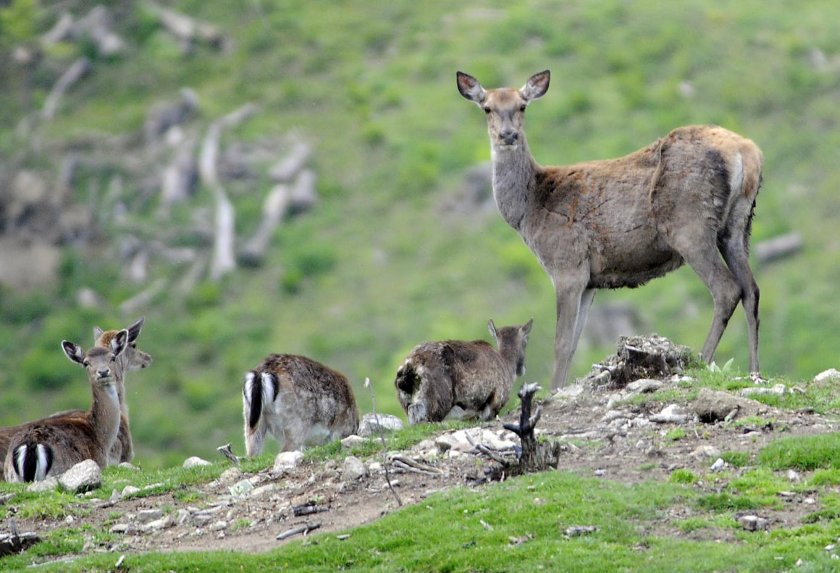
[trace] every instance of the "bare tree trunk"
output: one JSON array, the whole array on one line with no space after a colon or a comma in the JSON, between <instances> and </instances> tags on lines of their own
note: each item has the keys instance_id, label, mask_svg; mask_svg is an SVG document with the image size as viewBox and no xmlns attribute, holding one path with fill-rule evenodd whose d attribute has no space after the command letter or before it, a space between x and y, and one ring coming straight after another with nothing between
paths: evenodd
<instances>
[{"instance_id":1,"label":"bare tree trunk","mask_svg":"<svg viewBox=\"0 0 840 573\"><path fill-rule=\"evenodd\" d=\"M199 172L203 183L211 188L216 200L215 227L213 253L210 270L210 279L217 280L237 267L234 252L235 232L234 228L235 214L233 206L219 181L217 167L221 134L222 128L235 126L241 123L251 116L256 110L256 106L250 103L212 123L209 127L203 143L199 163Z\"/></svg>"},{"instance_id":2,"label":"bare tree trunk","mask_svg":"<svg viewBox=\"0 0 840 573\"><path fill-rule=\"evenodd\" d=\"M92 70L92 66L88 58L83 57L76 60L58 79L49 94L46 100L42 112L42 116L49 121L53 118L61 100L66 91L74 85Z\"/></svg>"}]
</instances>

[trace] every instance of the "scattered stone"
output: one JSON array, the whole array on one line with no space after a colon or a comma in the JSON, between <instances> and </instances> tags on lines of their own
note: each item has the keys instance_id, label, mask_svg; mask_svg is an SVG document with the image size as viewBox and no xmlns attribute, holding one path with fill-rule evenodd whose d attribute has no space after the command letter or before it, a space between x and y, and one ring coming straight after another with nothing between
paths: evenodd
<instances>
[{"instance_id":1,"label":"scattered stone","mask_svg":"<svg viewBox=\"0 0 840 573\"><path fill-rule=\"evenodd\" d=\"M692 409L702 423L713 423L724 420L734 410L738 410L739 416L754 416L767 411L768 407L760 403L750 399L738 397L726 392L711 390L707 388L702 388L692 405Z\"/></svg>"},{"instance_id":2,"label":"scattered stone","mask_svg":"<svg viewBox=\"0 0 840 573\"><path fill-rule=\"evenodd\" d=\"M199 466L211 465L210 462L201 458L196 456L193 456L186 459L183 463L182 467L187 469Z\"/></svg>"},{"instance_id":3,"label":"scattered stone","mask_svg":"<svg viewBox=\"0 0 840 573\"><path fill-rule=\"evenodd\" d=\"M572 526L566 528L563 535L567 538L577 537L594 533L598 531L598 526Z\"/></svg>"},{"instance_id":4,"label":"scattered stone","mask_svg":"<svg viewBox=\"0 0 840 573\"><path fill-rule=\"evenodd\" d=\"M225 520L221 520L216 522L209 526L210 531L221 531L227 528L228 524Z\"/></svg>"},{"instance_id":5,"label":"scattered stone","mask_svg":"<svg viewBox=\"0 0 840 573\"><path fill-rule=\"evenodd\" d=\"M786 474L788 479L792 482L798 482L802 479L799 473L792 469L789 469Z\"/></svg>"},{"instance_id":6,"label":"scattered stone","mask_svg":"<svg viewBox=\"0 0 840 573\"><path fill-rule=\"evenodd\" d=\"M764 395L774 395L781 396L787 393L787 387L783 384L779 383L770 388L764 387L755 387L745 388L740 391L741 396Z\"/></svg>"},{"instance_id":7,"label":"scattered stone","mask_svg":"<svg viewBox=\"0 0 840 573\"><path fill-rule=\"evenodd\" d=\"M453 452L468 453L474 451L475 445L482 444L490 449L499 451L515 448L519 443L512 432L487 429L477 427L447 433L435 438L435 444L441 452Z\"/></svg>"},{"instance_id":8,"label":"scattered stone","mask_svg":"<svg viewBox=\"0 0 840 573\"><path fill-rule=\"evenodd\" d=\"M590 388L596 389L601 386L607 386L614 389L623 388L629 383L641 379L664 379L676 374L680 374L695 359L691 350L687 347L674 344L666 338L654 334L647 336L619 337L616 354L609 357L600 364L596 364L582 383Z\"/></svg>"},{"instance_id":9,"label":"scattered stone","mask_svg":"<svg viewBox=\"0 0 840 573\"><path fill-rule=\"evenodd\" d=\"M706 458L718 458L720 455L720 450L714 446L708 445L701 445L691 452L690 456L701 459Z\"/></svg>"},{"instance_id":10,"label":"scattered stone","mask_svg":"<svg viewBox=\"0 0 840 573\"><path fill-rule=\"evenodd\" d=\"M342 476L345 481L350 482L355 481L367 475L368 471L363 462L354 456L348 456L344 461L342 472Z\"/></svg>"},{"instance_id":11,"label":"scattered stone","mask_svg":"<svg viewBox=\"0 0 840 573\"><path fill-rule=\"evenodd\" d=\"M176 525L182 525L187 522L190 516L190 512L186 509L180 508L182 509L178 509L175 519Z\"/></svg>"},{"instance_id":12,"label":"scattered stone","mask_svg":"<svg viewBox=\"0 0 840 573\"><path fill-rule=\"evenodd\" d=\"M230 467L221 474L219 478L220 483L226 486L230 486L234 484L242 478L243 472L237 467Z\"/></svg>"},{"instance_id":13,"label":"scattered stone","mask_svg":"<svg viewBox=\"0 0 840 573\"><path fill-rule=\"evenodd\" d=\"M141 531L146 533L151 532L160 531L169 527L173 525L174 521L170 515L167 515L161 518L147 523L139 528Z\"/></svg>"},{"instance_id":14,"label":"scattered stone","mask_svg":"<svg viewBox=\"0 0 840 573\"><path fill-rule=\"evenodd\" d=\"M368 437L380 434L379 433L396 431L403 428L403 423L401 419L395 416L386 414L380 414L365 414L360 421L358 435L364 437Z\"/></svg>"},{"instance_id":15,"label":"scattered stone","mask_svg":"<svg viewBox=\"0 0 840 573\"><path fill-rule=\"evenodd\" d=\"M147 524L154 521L161 519L164 515L162 510L158 509L146 509L138 512L135 519L142 524Z\"/></svg>"},{"instance_id":16,"label":"scattered stone","mask_svg":"<svg viewBox=\"0 0 840 573\"><path fill-rule=\"evenodd\" d=\"M606 470L602 469L597 469L593 472L596 477L603 477L605 474L606 476Z\"/></svg>"},{"instance_id":17,"label":"scattered stone","mask_svg":"<svg viewBox=\"0 0 840 573\"><path fill-rule=\"evenodd\" d=\"M341 443L342 449L350 449L357 446L367 443L368 439L362 437L358 435L351 435L341 439Z\"/></svg>"},{"instance_id":18,"label":"scattered stone","mask_svg":"<svg viewBox=\"0 0 840 573\"><path fill-rule=\"evenodd\" d=\"M641 379L634 382L627 384L626 389L628 391L636 393L652 393L657 391L663 387L663 382L652 379Z\"/></svg>"},{"instance_id":19,"label":"scattered stone","mask_svg":"<svg viewBox=\"0 0 840 573\"><path fill-rule=\"evenodd\" d=\"M117 466L120 468L129 470L134 471L138 471L141 469L140 468L128 462L122 462Z\"/></svg>"},{"instance_id":20,"label":"scattered stone","mask_svg":"<svg viewBox=\"0 0 840 573\"><path fill-rule=\"evenodd\" d=\"M132 485L125 486L120 494L121 497L128 497L138 493L140 493L140 488Z\"/></svg>"},{"instance_id":21,"label":"scattered stone","mask_svg":"<svg viewBox=\"0 0 840 573\"><path fill-rule=\"evenodd\" d=\"M738 518L739 525L746 531L752 531L767 530L769 527L769 523L767 519L753 515L745 515Z\"/></svg>"},{"instance_id":22,"label":"scattered stone","mask_svg":"<svg viewBox=\"0 0 840 573\"><path fill-rule=\"evenodd\" d=\"M717 458L710 468L711 471L715 472L719 471L723 469L725 465L725 461L721 458Z\"/></svg>"},{"instance_id":23,"label":"scattered stone","mask_svg":"<svg viewBox=\"0 0 840 573\"><path fill-rule=\"evenodd\" d=\"M834 368L832 368L821 372L814 377L813 382L817 383L821 383L840 379L840 371Z\"/></svg>"},{"instance_id":24,"label":"scattered stone","mask_svg":"<svg viewBox=\"0 0 840 573\"><path fill-rule=\"evenodd\" d=\"M27 488L27 492L36 492L36 493L56 490L59 486L58 480L53 476L48 476L47 478L41 481L37 481L30 484Z\"/></svg>"},{"instance_id":25,"label":"scattered stone","mask_svg":"<svg viewBox=\"0 0 840 573\"><path fill-rule=\"evenodd\" d=\"M269 496L277 490L277 485L273 483L270 483L265 485L254 488L250 493L249 498L254 499L259 499L263 497Z\"/></svg>"},{"instance_id":26,"label":"scattered stone","mask_svg":"<svg viewBox=\"0 0 840 573\"><path fill-rule=\"evenodd\" d=\"M670 404L664 408L660 413L650 416L650 421L660 423L667 423L684 424L688 419L687 414L683 408L677 404Z\"/></svg>"},{"instance_id":27,"label":"scattered stone","mask_svg":"<svg viewBox=\"0 0 840 573\"><path fill-rule=\"evenodd\" d=\"M276 473L280 473L290 469L298 467L303 460L304 454L300 451L292 451L290 452L281 452L276 456L272 471Z\"/></svg>"},{"instance_id":28,"label":"scattered stone","mask_svg":"<svg viewBox=\"0 0 840 573\"><path fill-rule=\"evenodd\" d=\"M247 479L245 479L240 481L229 487L230 492L232 497L236 499L242 499L246 497L251 493L254 488L253 484Z\"/></svg>"},{"instance_id":29,"label":"scattered stone","mask_svg":"<svg viewBox=\"0 0 840 573\"><path fill-rule=\"evenodd\" d=\"M73 493L80 493L92 490L98 488L101 484L101 470L97 463L92 460L86 460L73 466L57 479L62 488Z\"/></svg>"}]
</instances>

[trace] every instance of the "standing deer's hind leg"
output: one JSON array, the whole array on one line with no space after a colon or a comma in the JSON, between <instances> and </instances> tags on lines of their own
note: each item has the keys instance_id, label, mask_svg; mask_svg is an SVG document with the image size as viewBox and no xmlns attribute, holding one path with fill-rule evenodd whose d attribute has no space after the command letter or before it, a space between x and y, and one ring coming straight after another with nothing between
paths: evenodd
<instances>
[{"instance_id":1,"label":"standing deer's hind leg","mask_svg":"<svg viewBox=\"0 0 840 573\"><path fill-rule=\"evenodd\" d=\"M759 323L759 289L749 265L748 254L749 219L751 212L742 215L741 229L729 230L719 243L720 251L728 266L742 290L742 304L747 318L750 358L750 373L759 373L758 335ZM736 208L730 217L730 224L739 214ZM752 210L751 204L748 210Z\"/></svg>"},{"instance_id":2,"label":"standing deer's hind leg","mask_svg":"<svg viewBox=\"0 0 840 573\"><path fill-rule=\"evenodd\" d=\"M724 331L738 303L742 298L743 290L730 270L721 258L716 245L716 238L710 234L706 234L701 240L694 237L683 237L683 241L677 241L674 247L705 284L711 293L714 304L714 315L711 327L702 350L702 358L707 364L711 363L716 349Z\"/></svg>"}]
</instances>

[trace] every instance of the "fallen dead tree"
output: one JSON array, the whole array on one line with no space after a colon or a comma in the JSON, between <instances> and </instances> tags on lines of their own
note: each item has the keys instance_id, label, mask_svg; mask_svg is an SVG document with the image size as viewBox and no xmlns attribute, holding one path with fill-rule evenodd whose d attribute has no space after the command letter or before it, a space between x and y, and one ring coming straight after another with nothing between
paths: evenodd
<instances>
[{"instance_id":1,"label":"fallen dead tree","mask_svg":"<svg viewBox=\"0 0 840 573\"><path fill-rule=\"evenodd\" d=\"M592 389L621 389L631 382L644 378L663 379L682 372L690 365L699 359L688 347L674 344L668 339L655 334L645 336L620 337L618 342L616 354L608 356L603 362L593 365L592 369L582 382L584 387Z\"/></svg>"}]
</instances>

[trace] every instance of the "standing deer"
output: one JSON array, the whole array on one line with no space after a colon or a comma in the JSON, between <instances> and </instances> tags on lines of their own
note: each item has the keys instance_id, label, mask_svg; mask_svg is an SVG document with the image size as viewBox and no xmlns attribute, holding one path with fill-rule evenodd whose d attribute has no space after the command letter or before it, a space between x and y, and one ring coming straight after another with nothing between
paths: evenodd
<instances>
[{"instance_id":1,"label":"standing deer","mask_svg":"<svg viewBox=\"0 0 840 573\"><path fill-rule=\"evenodd\" d=\"M525 350L533 319L521 326L511 326L497 329L492 319L488 323L488 329L496 342L498 350L483 340L467 341L452 340L422 343L413 349L397 372L395 382L399 401L412 425L422 422L437 422L446 419L464 419L477 417L484 421L493 419L508 401L510 390L517 376L523 375L525 370Z\"/></svg>"},{"instance_id":2,"label":"standing deer","mask_svg":"<svg viewBox=\"0 0 840 573\"><path fill-rule=\"evenodd\" d=\"M596 289L639 286L687 263L708 287L714 302L714 318L702 351L702 359L711 362L723 332L739 301L743 304L747 318L751 372L758 374L759 291L748 262L748 242L755 203L761 182L762 152L753 142L718 126L690 126L677 128L653 144L621 158L554 167L543 167L532 158L522 126L527 104L545 94L549 86L549 70L533 75L521 89L505 88L485 90L474 77L458 71L456 84L462 96L478 105L486 114L492 154L494 199L502 216L521 236L552 280L556 294L557 314L553 390L563 385Z\"/></svg>"},{"instance_id":3,"label":"standing deer","mask_svg":"<svg viewBox=\"0 0 840 573\"><path fill-rule=\"evenodd\" d=\"M30 424L13 437L5 457L4 470L6 480L15 482L41 480L50 475L58 475L81 461L92 458L101 468L106 466L109 452L117 436L120 424L120 410L115 373L118 358L128 344L128 332L122 329L111 342L110 348L94 347L87 352L74 343L62 340L62 347L67 358L86 369L92 392L92 404L89 410L81 413L73 412L51 416Z\"/></svg>"},{"instance_id":4,"label":"standing deer","mask_svg":"<svg viewBox=\"0 0 840 573\"><path fill-rule=\"evenodd\" d=\"M125 399L124 381L126 373L131 370L143 369L151 363L153 357L137 348L137 340L145 320L141 318L126 328L128 335L128 343L123 352L119 355L114 372L121 409L121 420L118 438L109 454L109 464L115 464L125 461L131 461L133 457L133 445L128 422L128 411ZM12 437L20 431L40 422L40 420L15 426L0 428L0 459L5 459ZM94 346L108 348L120 330L112 330L104 331L98 327L94 327ZM82 414L82 410L66 410L52 415L52 417L70 414Z\"/></svg>"},{"instance_id":5,"label":"standing deer","mask_svg":"<svg viewBox=\"0 0 840 573\"><path fill-rule=\"evenodd\" d=\"M321 445L353 434L358 429L358 411L350 383L342 374L306 357L286 354L271 354L256 367L245 375L243 394L244 433L247 456L261 455L266 432L279 441L280 451L294 451L306 446Z\"/></svg>"}]
</instances>

